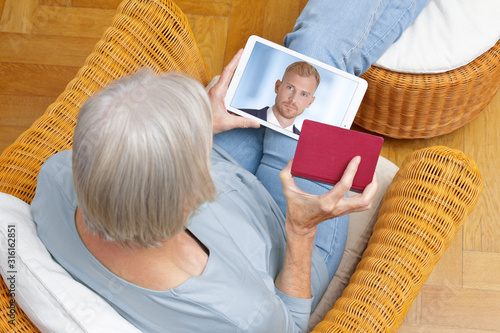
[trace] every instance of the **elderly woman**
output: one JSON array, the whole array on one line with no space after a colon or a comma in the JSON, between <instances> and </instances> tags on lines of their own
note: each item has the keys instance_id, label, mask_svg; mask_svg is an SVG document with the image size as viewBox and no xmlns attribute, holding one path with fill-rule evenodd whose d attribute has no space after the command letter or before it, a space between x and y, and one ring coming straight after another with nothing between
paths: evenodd
<instances>
[{"instance_id":1,"label":"elderly woman","mask_svg":"<svg viewBox=\"0 0 500 333\"><path fill-rule=\"evenodd\" d=\"M339 183L331 189L290 175L290 169L296 141L271 130L267 130L251 120L229 115L223 103L228 84L241 54L239 53L224 70L217 84L211 88L208 95L198 82L178 74L154 75L145 69L119 80L88 100L81 109L75 131L73 150L56 154L44 164L39 174L37 192L31 206L40 237L54 258L75 278L101 295L122 315L144 332L188 332L199 331L224 332L305 332L310 314L323 294L341 259L347 233L347 214L369 208L377 187L376 179L359 195L346 197L359 163L359 157L352 160ZM311 0L292 35L287 39L290 46L308 45L307 36L314 35L315 25L309 25L322 5L342 5L343 1ZM378 23L385 15L361 13L366 20L356 29L369 35L363 41L376 44L369 29L380 31ZM356 55L344 56L353 48L340 48L336 59L363 59L373 49L354 39ZM397 33L387 40L388 34L381 34L386 46L397 37ZM373 12L387 13L385 0Z\"/></svg>"},{"instance_id":2,"label":"elderly woman","mask_svg":"<svg viewBox=\"0 0 500 333\"><path fill-rule=\"evenodd\" d=\"M145 332L186 332L208 327L215 332L283 332L304 331L311 311L323 293L329 281L327 264L313 243L319 222L368 207L377 187L376 181L357 197L345 198L359 161L355 159L349 166L340 184L322 196L309 195L298 188L290 174L290 164L282 171L281 177L287 202L286 220L276 202L254 175L244 169L217 145L212 145L213 132L239 127L259 126L250 120L230 115L223 108L223 99L230 78L238 60L239 54L226 69L208 97L203 87L194 80L178 74L153 75L145 70L119 80L88 100L81 110L75 131L73 151L62 152L49 159L42 168L32 209L40 237L56 260L77 279L100 294L127 319ZM266 133L263 128L254 131Z\"/></svg>"}]
</instances>

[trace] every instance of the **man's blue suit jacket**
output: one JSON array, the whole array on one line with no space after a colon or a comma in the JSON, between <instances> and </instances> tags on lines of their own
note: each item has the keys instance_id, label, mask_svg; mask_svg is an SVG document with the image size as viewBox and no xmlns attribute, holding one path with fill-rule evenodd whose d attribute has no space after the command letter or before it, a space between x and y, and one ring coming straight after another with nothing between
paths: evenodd
<instances>
[{"instance_id":1,"label":"man's blue suit jacket","mask_svg":"<svg viewBox=\"0 0 500 333\"><path fill-rule=\"evenodd\" d=\"M265 121L267 121L267 111L269 107L265 107L261 109L239 109L247 113ZM300 133L300 131L295 127L297 126L293 125L293 133L297 134L298 136Z\"/></svg>"}]
</instances>

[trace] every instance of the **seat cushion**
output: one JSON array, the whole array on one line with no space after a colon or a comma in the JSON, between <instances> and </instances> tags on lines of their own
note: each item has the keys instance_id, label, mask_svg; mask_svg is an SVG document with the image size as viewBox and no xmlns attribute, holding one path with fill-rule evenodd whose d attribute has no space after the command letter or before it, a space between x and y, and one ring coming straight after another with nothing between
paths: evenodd
<instances>
[{"instance_id":1,"label":"seat cushion","mask_svg":"<svg viewBox=\"0 0 500 333\"><path fill-rule=\"evenodd\" d=\"M451 70L466 65L495 45L500 38L500 0L431 0L413 24L404 32L399 40L390 47L374 65L396 72L411 73L439 73Z\"/></svg>"},{"instance_id":2,"label":"seat cushion","mask_svg":"<svg viewBox=\"0 0 500 333\"><path fill-rule=\"evenodd\" d=\"M122 317L102 298L82 284L73 279L59 264L55 262L38 237L35 223L32 218L29 205L16 197L0 192L0 249L0 272L9 289L14 292L17 303L36 326L43 332L114 332L139 333L137 329Z\"/></svg>"}]
</instances>

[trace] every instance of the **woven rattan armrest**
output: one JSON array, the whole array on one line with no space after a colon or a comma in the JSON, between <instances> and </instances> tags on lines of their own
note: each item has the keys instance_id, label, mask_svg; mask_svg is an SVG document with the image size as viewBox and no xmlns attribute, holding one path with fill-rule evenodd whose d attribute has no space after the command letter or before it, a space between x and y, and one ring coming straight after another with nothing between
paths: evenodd
<instances>
[{"instance_id":1,"label":"woven rattan armrest","mask_svg":"<svg viewBox=\"0 0 500 333\"><path fill-rule=\"evenodd\" d=\"M367 248L350 281L341 298L335 303L333 308L315 328L313 332L396 332L423 284L472 210L483 187L483 181L477 169L476 163L461 152L443 147L432 147L415 152L405 160L385 195L380 212Z\"/></svg>"}]
</instances>

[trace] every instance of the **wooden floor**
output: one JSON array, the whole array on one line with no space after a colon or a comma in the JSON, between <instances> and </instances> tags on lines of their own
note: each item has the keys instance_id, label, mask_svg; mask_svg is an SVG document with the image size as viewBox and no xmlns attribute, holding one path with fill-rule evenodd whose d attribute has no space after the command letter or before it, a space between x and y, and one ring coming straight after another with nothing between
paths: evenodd
<instances>
[{"instance_id":1,"label":"wooden floor","mask_svg":"<svg viewBox=\"0 0 500 333\"><path fill-rule=\"evenodd\" d=\"M448 135L426 140L402 140L386 139L382 154L398 165L414 150L434 145L444 145L462 150L477 162L486 184L476 208L426 283L399 332L500 332L500 198L500 153L500 92L486 110L470 123ZM106 27L110 24L119 0L0 0L0 152L36 119L59 94L81 66ZM197 41L212 73L219 74L223 66L244 43L248 35L255 34L280 43L291 27L307 0L177 0L178 4L188 16Z\"/></svg>"}]
</instances>

